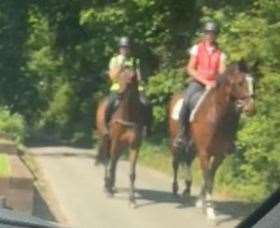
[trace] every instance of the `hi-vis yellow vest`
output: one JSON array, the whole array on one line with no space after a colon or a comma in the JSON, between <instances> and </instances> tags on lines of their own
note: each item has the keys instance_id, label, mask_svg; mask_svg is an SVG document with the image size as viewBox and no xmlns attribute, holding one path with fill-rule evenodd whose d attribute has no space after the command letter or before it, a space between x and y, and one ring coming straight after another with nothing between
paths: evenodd
<instances>
[{"instance_id":1,"label":"hi-vis yellow vest","mask_svg":"<svg viewBox=\"0 0 280 228\"><path fill-rule=\"evenodd\" d=\"M111 69L115 67L121 67L119 66L123 65L132 69L134 67L138 70L140 71L140 63L139 59L134 59L136 58L130 57L125 59L124 60L122 55L119 55L112 57L111 61L110 59L109 69ZM118 83L119 82L114 81L113 82L110 89L112 91L118 91L120 87ZM141 86L138 87L139 91L143 91L143 87ZM135 67L134 65L135 63Z\"/></svg>"}]
</instances>

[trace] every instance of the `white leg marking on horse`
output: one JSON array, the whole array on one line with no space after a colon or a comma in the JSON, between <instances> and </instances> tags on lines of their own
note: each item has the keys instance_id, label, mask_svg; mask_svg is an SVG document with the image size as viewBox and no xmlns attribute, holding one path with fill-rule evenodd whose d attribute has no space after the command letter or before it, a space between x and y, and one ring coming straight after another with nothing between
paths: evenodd
<instances>
[{"instance_id":1,"label":"white leg marking on horse","mask_svg":"<svg viewBox=\"0 0 280 228\"><path fill-rule=\"evenodd\" d=\"M208 207L206 208L207 218L211 220L215 220L216 218L216 216L215 211L213 207Z\"/></svg>"},{"instance_id":2,"label":"white leg marking on horse","mask_svg":"<svg viewBox=\"0 0 280 228\"><path fill-rule=\"evenodd\" d=\"M207 193L206 196L206 201L212 201L212 197L211 194Z\"/></svg>"},{"instance_id":3,"label":"white leg marking on horse","mask_svg":"<svg viewBox=\"0 0 280 228\"><path fill-rule=\"evenodd\" d=\"M195 207L200 209L203 208L203 203L204 205L203 201L202 197L201 199L200 197L196 202Z\"/></svg>"}]
</instances>

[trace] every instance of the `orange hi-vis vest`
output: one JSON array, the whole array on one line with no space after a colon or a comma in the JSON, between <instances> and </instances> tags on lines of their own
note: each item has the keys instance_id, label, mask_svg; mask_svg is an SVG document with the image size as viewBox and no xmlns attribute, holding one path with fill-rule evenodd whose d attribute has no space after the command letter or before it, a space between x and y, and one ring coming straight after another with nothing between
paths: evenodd
<instances>
[{"instance_id":1,"label":"orange hi-vis vest","mask_svg":"<svg viewBox=\"0 0 280 228\"><path fill-rule=\"evenodd\" d=\"M204 80L211 82L215 81L217 77L219 70L220 63L221 59L221 51L217 48L210 52L207 50L206 45L204 42L202 42L198 44L198 52L196 58L196 64L198 75L198 77Z\"/></svg>"}]
</instances>

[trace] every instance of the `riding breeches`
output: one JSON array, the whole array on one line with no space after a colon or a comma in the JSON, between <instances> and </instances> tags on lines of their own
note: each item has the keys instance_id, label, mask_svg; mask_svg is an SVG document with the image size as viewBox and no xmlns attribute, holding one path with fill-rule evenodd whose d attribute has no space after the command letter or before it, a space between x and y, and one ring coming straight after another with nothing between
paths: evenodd
<instances>
[{"instance_id":1,"label":"riding breeches","mask_svg":"<svg viewBox=\"0 0 280 228\"><path fill-rule=\"evenodd\" d=\"M203 93L205 89L205 86L197 81L196 80L192 80L189 85L185 90L183 96L183 105L180 112L179 117L180 126L183 127L185 126L188 121L187 118L188 120L191 111L194 107L198 101L200 97Z\"/></svg>"}]
</instances>

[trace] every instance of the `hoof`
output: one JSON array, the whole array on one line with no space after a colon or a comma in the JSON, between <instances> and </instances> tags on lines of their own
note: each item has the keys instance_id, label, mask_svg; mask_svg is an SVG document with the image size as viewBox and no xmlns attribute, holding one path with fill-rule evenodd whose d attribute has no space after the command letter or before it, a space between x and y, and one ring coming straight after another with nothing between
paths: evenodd
<instances>
[{"instance_id":1,"label":"hoof","mask_svg":"<svg viewBox=\"0 0 280 228\"><path fill-rule=\"evenodd\" d=\"M136 201L134 196L130 196L129 199L129 206L132 208L136 208L137 206Z\"/></svg>"},{"instance_id":2,"label":"hoof","mask_svg":"<svg viewBox=\"0 0 280 228\"><path fill-rule=\"evenodd\" d=\"M114 197L114 193L110 191L106 191L106 196L109 198L113 198Z\"/></svg>"},{"instance_id":3,"label":"hoof","mask_svg":"<svg viewBox=\"0 0 280 228\"><path fill-rule=\"evenodd\" d=\"M130 201L129 199L129 207L133 209L136 209L137 208L137 204L135 200L134 201Z\"/></svg>"},{"instance_id":4,"label":"hoof","mask_svg":"<svg viewBox=\"0 0 280 228\"><path fill-rule=\"evenodd\" d=\"M97 157L93 160L94 166L97 166L104 165L104 162L103 162L98 158Z\"/></svg>"},{"instance_id":5,"label":"hoof","mask_svg":"<svg viewBox=\"0 0 280 228\"><path fill-rule=\"evenodd\" d=\"M114 188L104 187L104 191L107 196L107 197L112 198L114 195L115 191L112 189Z\"/></svg>"}]
</instances>

